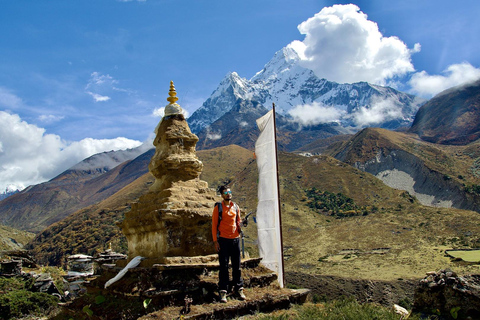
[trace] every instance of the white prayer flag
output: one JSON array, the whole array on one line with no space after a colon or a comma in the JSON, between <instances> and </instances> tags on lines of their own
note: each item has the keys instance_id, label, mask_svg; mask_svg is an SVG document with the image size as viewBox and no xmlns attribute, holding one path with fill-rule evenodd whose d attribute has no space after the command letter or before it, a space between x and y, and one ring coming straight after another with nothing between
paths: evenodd
<instances>
[{"instance_id":1,"label":"white prayer flag","mask_svg":"<svg viewBox=\"0 0 480 320\"><path fill-rule=\"evenodd\" d=\"M255 151L259 173L258 196L258 202L256 216L258 231L258 239L259 253L262 258L262 263L271 270L277 273L280 286L284 286L282 241L281 232L279 200L276 147L274 119L274 111L273 109L256 121L261 133L255 144Z\"/></svg>"}]
</instances>

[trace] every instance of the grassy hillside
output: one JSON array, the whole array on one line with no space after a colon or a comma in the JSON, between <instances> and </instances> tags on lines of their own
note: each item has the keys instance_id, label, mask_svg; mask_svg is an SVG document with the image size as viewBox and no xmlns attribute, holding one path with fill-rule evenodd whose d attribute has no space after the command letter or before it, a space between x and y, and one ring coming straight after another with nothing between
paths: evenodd
<instances>
[{"instance_id":1,"label":"grassy hillside","mask_svg":"<svg viewBox=\"0 0 480 320\"><path fill-rule=\"evenodd\" d=\"M470 211L424 207L407 193L387 187L375 177L328 156L305 157L289 153L279 153L279 161L283 230L286 270L308 273L367 279L391 280L401 278L420 278L428 271L444 268L451 268L459 272L477 271L479 267L453 262L444 255L444 249L455 247L475 247L480 245L480 214ZM46 230L30 243L31 248L44 262L57 263L63 261L64 255L74 253L92 253L102 249L107 242L112 242L114 250L125 252L125 240L113 221L120 221L132 202L147 189L153 179L146 175L95 206L81 210ZM212 187L230 179L235 201L247 212L256 208L257 196L257 173L256 162L251 160L251 151L233 146L210 150L197 153L205 166L202 176ZM319 190L337 194L334 200L341 206L343 199L350 198L357 207L362 208L357 212L345 212L352 217L343 217L331 211L315 209L315 199L308 197L307 191L314 187ZM256 225L252 222L246 230L246 244L248 252L255 254Z\"/></svg>"},{"instance_id":2,"label":"grassy hillside","mask_svg":"<svg viewBox=\"0 0 480 320\"><path fill-rule=\"evenodd\" d=\"M423 206L405 192L389 188L375 177L327 156L313 157L303 157L290 154L280 154L279 158L283 232L286 264L286 269L307 273L369 279L390 280L400 278L420 278L428 271L448 267L460 271L477 271L479 266L463 265L450 261L444 254L444 249L454 247L479 247L480 216L477 212L451 209L441 209ZM368 214L344 218L340 218L310 208L306 192L311 187L335 193L340 193L353 199L356 204L367 209ZM255 176L255 167L249 166L237 179L239 189L235 192L244 195L248 208L254 208L256 199ZM255 236L255 228L248 227L247 232L253 250L253 240Z\"/></svg>"}]
</instances>

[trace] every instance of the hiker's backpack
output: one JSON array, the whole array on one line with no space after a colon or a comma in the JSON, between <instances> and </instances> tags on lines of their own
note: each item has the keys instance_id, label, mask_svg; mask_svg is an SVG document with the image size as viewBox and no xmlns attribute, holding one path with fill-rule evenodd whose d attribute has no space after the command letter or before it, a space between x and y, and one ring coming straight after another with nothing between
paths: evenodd
<instances>
[{"instance_id":1,"label":"hiker's backpack","mask_svg":"<svg viewBox=\"0 0 480 320\"><path fill-rule=\"evenodd\" d=\"M218 215L217 232L217 238L219 235L219 230L218 230L220 223L222 219L222 217L223 207L221 202L218 202L214 204L218 209ZM240 214L240 210L238 206L234 201L233 204L233 205L236 210L236 214L238 215ZM236 217L235 220L236 222Z\"/></svg>"}]
</instances>

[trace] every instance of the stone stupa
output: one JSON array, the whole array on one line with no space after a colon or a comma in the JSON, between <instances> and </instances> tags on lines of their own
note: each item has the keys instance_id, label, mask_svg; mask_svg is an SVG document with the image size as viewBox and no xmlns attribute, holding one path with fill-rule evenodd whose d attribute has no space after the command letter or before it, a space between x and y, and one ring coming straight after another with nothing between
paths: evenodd
<instances>
[{"instance_id":1,"label":"stone stupa","mask_svg":"<svg viewBox=\"0 0 480 320\"><path fill-rule=\"evenodd\" d=\"M128 260L120 260L114 264L102 264L100 273L94 280L85 283L88 294L80 296L74 303L67 304L62 319L85 313L85 306L99 318L112 319L164 319L233 319L244 315L286 308L305 301L309 291L280 288L276 283L277 275L260 264L261 258L242 259L242 274L247 292L248 301L236 300L232 293L227 304L218 303L218 263L211 235L211 218L216 195L206 182L199 179L203 166L194 153L198 138L190 130L177 100L175 89L171 82L169 102L165 109L165 114L157 128L154 143L156 151L148 167L156 179L148 193L140 197L120 225L128 241L128 255L131 263L142 259L137 256L146 257L139 266L123 269ZM94 297L103 296L108 303L100 304L92 303Z\"/></svg>"},{"instance_id":2,"label":"stone stupa","mask_svg":"<svg viewBox=\"0 0 480 320\"><path fill-rule=\"evenodd\" d=\"M149 165L149 171L156 178L148 193L140 197L138 202L133 204L130 212L126 213L124 221L120 225L122 230L128 241L128 253L129 259L138 256L146 257L152 263L165 263L169 257L189 257L209 255L215 253L211 232L211 218L216 194L213 189L208 188L208 183L199 179L204 164L197 158L195 148L199 138L191 132L183 113L182 108L177 103L176 91L172 81L170 85L168 104L165 108L164 116L156 129L156 137L153 143L157 149Z\"/></svg>"}]
</instances>

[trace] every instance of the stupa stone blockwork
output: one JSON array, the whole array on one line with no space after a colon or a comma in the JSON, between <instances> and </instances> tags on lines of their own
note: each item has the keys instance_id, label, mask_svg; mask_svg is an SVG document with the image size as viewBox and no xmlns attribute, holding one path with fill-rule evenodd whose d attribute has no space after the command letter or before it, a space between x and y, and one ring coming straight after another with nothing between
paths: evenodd
<instances>
[{"instance_id":1,"label":"stupa stone blockwork","mask_svg":"<svg viewBox=\"0 0 480 320\"><path fill-rule=\"evenodd\" d=\"M178 100L173 82L171 81L168 101L170 102L165 108L165 114L156 129L156 136L154 143L156 151L149 165L149 171L156 178L148 193L140 197L138 203L133 203L131 211L127 213L124 220L120 226L128 241L128 255L130 259L136 256L142 256L154 262L163 262L167 257L182 256L195 256L213 254L214 250L211 234L211 217L215 200L215 190L208 188L208 183L199 179L203 166L202 162L196 156L195 147L198 140L197 136L191 132L183 113L182 108L175 102Z\"/></svg>"}]
</instances>

